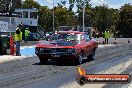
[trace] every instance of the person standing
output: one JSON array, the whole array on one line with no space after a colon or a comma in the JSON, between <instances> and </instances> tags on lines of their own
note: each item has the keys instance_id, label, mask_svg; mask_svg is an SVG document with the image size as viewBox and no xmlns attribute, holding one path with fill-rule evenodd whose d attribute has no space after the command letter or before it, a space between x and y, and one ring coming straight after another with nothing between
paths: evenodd
<instances>
[{"instance_id":1,"label":"person standing","mask_svg":"<svg viewBox=\"0 0 132 88\"><path fill-rule=\"evenodd\" d=\"M21 56L20 51L20 42L22 42L22 33L20 28L19 26L16 30L15 37L16 49L16 56Z\"/></svg>"},{"instance_id":2,"label":"person standing","mask_svg":"<svg viewBox=\"0 0 132 88\"><path fill-rule=\"evenodd\" d=\"M30 31L29 31L27 27L25 30L25 43L29 42L28 41L28 39Z\"/></svg>"},{"instance_id":3,"label":"person standing","mask_svg":"<svg viewBox=\"0 0 132 88\"><path fill-rule=\"evenodd\" d=\"M105 44L108 44L108 39L110 36L110 34L108 30L104 32Z\"/></svg>"}]
</instances>

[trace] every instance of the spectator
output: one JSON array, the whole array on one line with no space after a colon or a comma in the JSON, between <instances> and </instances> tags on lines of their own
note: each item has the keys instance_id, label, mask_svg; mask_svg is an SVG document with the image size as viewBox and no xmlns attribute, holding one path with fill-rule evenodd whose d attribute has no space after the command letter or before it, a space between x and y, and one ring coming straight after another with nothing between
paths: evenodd
<instances>
[{"instance_id":1,"label":"spectator","mask_svg":"<svg viewBox=\"0 0 132 88\"><path fill-rule=\"evenodd\" d=\"M105 44L108 44L108 39L110 36L110 34L108 30L104 32Z\"/></svg>"},{"instance_id":2,"label":"spectator","mask_svg":"<svg viewBox=\"0 0 132 88\"><path fill-rule=\"evenodd\" d=\"M29 42L28 41L28 39L30 31L29 31L27 27L25 30L25 43Z\"/></svg>"},{"instance_id":3,"label":"spectator","mask_svg":"<svg viewBox=\"0 0 132 88\"><path fill-rule=\"evenodd\" d=\"M21 56L20 51L20 43L22 40L22 33L20 28L19 26L16 30L15 37L16 49L16 56Z\"/></svg>"}]
</instances>

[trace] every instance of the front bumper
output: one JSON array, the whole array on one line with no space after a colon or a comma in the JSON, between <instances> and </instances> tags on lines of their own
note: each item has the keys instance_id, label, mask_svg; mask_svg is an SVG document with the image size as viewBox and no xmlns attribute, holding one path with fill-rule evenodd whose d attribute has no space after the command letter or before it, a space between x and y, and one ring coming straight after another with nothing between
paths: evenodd
<instances>
[{"instance_id":1,"label":"front bumper","mask_svg":"<svg viewBox=\"0 0 132 88\"><path fill-rule=\"evenodd\" d=\"M38 59L50 59L56 61L63 61L63 60L67 61L72 60L76 60L78 57L78 55L74 53L36 53L37 56L41 58Z\"/></svg>"}]
</instances>

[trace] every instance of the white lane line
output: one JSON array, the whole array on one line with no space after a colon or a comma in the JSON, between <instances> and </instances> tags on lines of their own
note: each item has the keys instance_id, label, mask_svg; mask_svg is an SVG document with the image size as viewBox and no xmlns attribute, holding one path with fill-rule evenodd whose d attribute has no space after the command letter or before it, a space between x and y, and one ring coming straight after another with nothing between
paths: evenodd
<instances>
[{"instance_id":1,"label":"white lane line","mask_svg":"<svg viewBox=\"0 0 132 88\"><path fill-rule=\"evenodd\" d=\"M97 47L102 48L107 47L118 46L114 44L107 44L105 45L100 45Z\"/></svg>"}]
</instances>

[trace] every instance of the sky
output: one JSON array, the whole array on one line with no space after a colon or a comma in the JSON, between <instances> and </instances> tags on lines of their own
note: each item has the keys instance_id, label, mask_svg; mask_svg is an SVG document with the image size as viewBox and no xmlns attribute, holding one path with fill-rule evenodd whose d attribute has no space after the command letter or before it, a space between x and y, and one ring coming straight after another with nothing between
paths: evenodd
<instances>
[{"instance_id":1,"label":"sky","mask_svg":"<svg viewBox=\"0 0 132 88\"><path fill-rule=\"evenodd\" d=\"M102 5L103 3L106 4L111 8L119 9L119 8L125 4L130 3L132 3L132 0L90 0L90 4L91 3L93 7L96 6ZM43 6L48 6L49 8L53 8L53 5L52 0L34 0L36 1L42 5ZM55 4L56 5L58 5L56 4L60 2L63 0L54 0ZM69 5L69 0L66 0L66 7L70 6ZM74 12L76 9L77 8L74 8Z\"/></svg>"}]
</instances>

